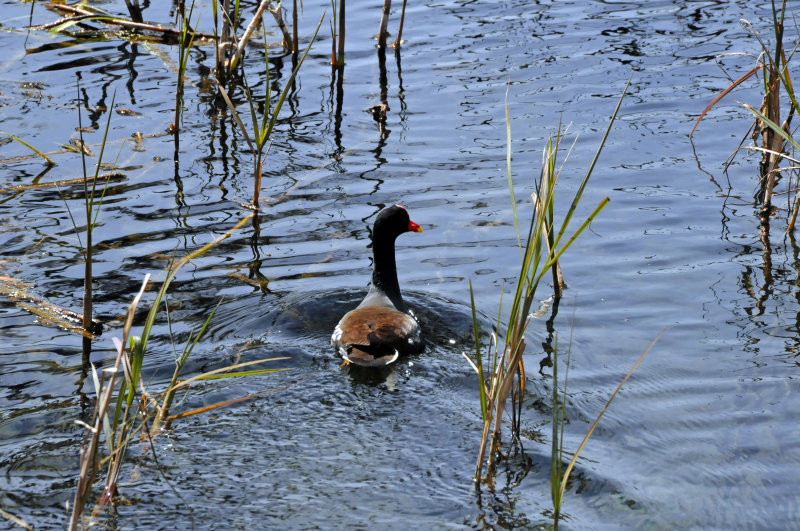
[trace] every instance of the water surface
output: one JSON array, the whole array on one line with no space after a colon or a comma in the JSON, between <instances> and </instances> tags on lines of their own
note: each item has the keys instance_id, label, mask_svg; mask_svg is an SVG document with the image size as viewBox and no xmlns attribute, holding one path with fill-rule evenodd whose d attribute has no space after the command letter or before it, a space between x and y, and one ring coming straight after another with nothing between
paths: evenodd
<instances>
[{"instance_id":1,"label":"water surface","mask_svg":"<svg viewBox=\"0 0 800 531\"><path fill-rule=\"evenodd\" d=\"M549 523L550 370L538 372L548 315L531 323L526 357L528 384L523 416L524 450L502 467L496 486L477 495L471 480L481 427L476 381L460 352L470 348L469 278L486 324L516 280L519 259L506 176L504 104L507 88L518 210L526 218L545 140L562 123L580 137L559 182L565 203L576 189L627 80L632 85L585 196L582 215L608 195L610 204L561 261L568 287L553 325L563 350L572 336L565 448L574 449L632 363L663 327L667 331L609 410L581 457L563 506L567 528L792 527L797 522L800 449L797 444L798 248L776 218L766 253L752 200L758 156L741 153L725 176L721 168L751 122L736 100L759 106L758 82L747 83L709 114L695 134L696 159L687 135L702 108L753 64L759 45L737 23L745 17L768 38L770 12L749 2L445 2L409 3L400 56L386 54L384 86L374 39L381 11L377 3L348 2L347 64L340 93L331 81L327 21L282 112L265 168L262 196L281 199L262 209L257 230L252 223L179 272L168 297L176 346L223 300L185 371L188 376L236 361L288 355L287 372L204 382L179 399L175 412L269 390L253 400L182 420L155 440L156 459L147 446L132 445L120 488L125 502L101 517L118 528L208 527L367 528L535 527ZM120 334L119 319L147 272L162 281L170 256L182 256L224 233L249 212L241 207L252 194L252 157L243 137L210 89L213 48L201 45L191 52L177 172L172 137L162 134L173 120L177 51L170 45L24 29L58 18L42 4L1 1L0 119L3 129L48 152L77 136L79 96L87 142L97 147L109 112L113 112L107 150L127 176L109 187L96 228L96 314L109 328L94 345L91 362L102 367L114 359L110 336ZM83 429L74 422L91 418L95 392L80 353L80 337L38 322L8 299L0 299L0 507L39 528L63 527L72 498ZM49 172L18 143L0 144L0 274L21 278L58 306L80 309L84 262L69 213L84 227L82 187L12 188L81 176L80 156L60 153ZM327 344L335 321L363 295L370 275L369 229L378 211L398 201L426 231L400 237L397 256L401 286L428 334L430 349L382 373L342 369ZM165 317L150 344L145 376L149 389L162 389L172 375L174 351ZM264 97L264 55L253 45L245 66L254 93ZM291 68L291 59L272 51L269 76L282 88ZM308 37L327 4L305 2L300 35ZM170 24L174 14L160 4L145 9L145 20ZM383 130L368 110L382 102L390 107ZM210 31L210 7L201 3L201 29ZM109 2L103 9L125 15L124 2ZM145 138L139 143L120 141L138 132ZM399 1L389 30L397 31Z\"/></svg>"}]
</instances>

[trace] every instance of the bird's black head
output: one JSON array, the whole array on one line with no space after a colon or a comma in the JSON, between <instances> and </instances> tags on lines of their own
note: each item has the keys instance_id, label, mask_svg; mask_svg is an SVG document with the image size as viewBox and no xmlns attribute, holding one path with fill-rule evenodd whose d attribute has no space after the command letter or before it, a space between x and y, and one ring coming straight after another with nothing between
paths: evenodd
<instances>
[{"instance_id":1,"label":"bird's black head","mask_svg":"<svg viewBox=\"0 0 800 531\"><path fill-rule=\"evenodd\" d=\"M402 205L393 205L381 211L375 220L373 237L394 238L406 232L422 232L423 229L416 223L410 220L407 210Z\"/></svg>"}]
</instances>

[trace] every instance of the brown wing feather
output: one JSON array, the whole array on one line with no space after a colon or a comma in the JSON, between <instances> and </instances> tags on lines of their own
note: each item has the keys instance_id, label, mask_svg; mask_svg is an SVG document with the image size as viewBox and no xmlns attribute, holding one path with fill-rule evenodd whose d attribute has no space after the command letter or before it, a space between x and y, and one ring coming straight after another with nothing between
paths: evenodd
<instances>
[{"instance_id":1,"label":"brown wing feather","mask_svg":"<svg viewBox=\"0 0 800 531\"><path fill-rule=\"evenodd\" d=\"M341 333L335 346L348 347L365 347L360 350L378 355L390 354L397 350L402 353L418 351L421 347L418 325L415 319L409 315L390 308L374 306L358 308L347 313L337 325Z\"/></svg>"},{"instance_id":2,"label":"brown wing feather","mask_svg":"<svg viewBox=\"0 0 800 531\"><path fill-rule=\"evenodd\" d=\"M368 345L375 342L384 343L396 342L399 337L407 337L416 326L416 322L408 315L392 309L379 307L362 307L347 313L338 324L342 331L341 343L357 345Z\"/></svg>"}]
</instances>

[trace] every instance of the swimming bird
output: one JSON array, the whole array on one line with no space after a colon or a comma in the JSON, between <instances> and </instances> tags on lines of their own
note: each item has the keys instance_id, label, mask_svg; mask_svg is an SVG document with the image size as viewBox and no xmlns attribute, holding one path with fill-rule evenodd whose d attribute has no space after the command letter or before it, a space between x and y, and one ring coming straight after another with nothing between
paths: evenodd
<instances>
[{"instance_id":1,"label":"swimming bird","mask_svg":"<svg viewBox=\"0 0 800 531\"><path fill-rule=\"evenodd\" d=\"M336 326L331 338L331 343L335 350L347 362L357 365L374 367L388 365L397 360L400 355L421 352L424 347L420 326L406 306L400 292L395 261L395 239L405 232L423 232L421 226L411 220L404 206L394 205L381 211L376 218L372 235L374 263L371 286L367 295L357 307L345 314Z\"/></svg>"}]
</instances>

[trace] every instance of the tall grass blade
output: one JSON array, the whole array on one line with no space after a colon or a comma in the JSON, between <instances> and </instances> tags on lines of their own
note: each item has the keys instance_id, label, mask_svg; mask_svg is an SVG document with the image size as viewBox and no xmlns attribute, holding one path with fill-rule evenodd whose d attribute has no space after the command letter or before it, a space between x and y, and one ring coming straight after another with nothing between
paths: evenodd
<instances>
[{"instance_id":1,"label":"tall grass blade","mask_svg":"<svg viewBox=\"0 0 800 531\"><path fill-rule=\"evenodd\" d=\"M43 153L34 147L23 140L16 136L6 132L0 131L0 133L23 145L32 151L37 155L42 158L46 161L48 165L53 166L57 165L52 160Z\"/></svg>"},{"instance_id":2,"label":"tall grass blade","mask_svg":"<svg viewBox=\"0 0 800 531\"><path fill-rule=\"evenodd\" d=\"M473 331L475 343L476 364L475 367L478 374L479 382L479 389L482 417L485 423L488 415L488 408L483 369L479 330L472 283L470 278L469 284L470 290L470 297L473 325Z\"/></svg>"},{"instance_id":3,"label":"tall grass blade","mask_svg":"<svg viewBox=\"0 0 800 531\"><path fill-rule=\"evenodd\" d=\"M794 149L800 151L800 144L788 133L784 129L751 106L747 104L743 104L744 107L760 120L764 122L766 125L787 142L791 144ZM770 150L770 152L775 153L774 151Z\"/></svg>"},{"instance_id":4,"label":"tall grass blade","mask_svg":"<svg viewBox=\"0 0 800 531\"><path fill-rule=\"evenodd\" d=\"M141 341L141 349L146 351L146 345L157 315L161 300L178 271L188 262L204 254L232 235L232 233L240 229L247 222L254 216L251 214L242 219L232 228L224 234L216 238L199 249L188 254L180 259L171 266L147 316L142 332Z\"/></svg>"},{"instance_id":5,"label":"tall grass blade","mask_svg":"<svg viewBox=\"0 0 800 531\"><path fill-rule=\"evenodd\" d=\"M575 463L589 438L592 434L603 416L619 392L632 374L667 329L662 329L639 357L625 376L613 393L589 429L587 433L579 445L568 465L565 470L559 489L559 498L563 497L568 479Z\"/></svg>"},{"instance_id":6,"label":"tall grass blade","mask_svg":"<svg viewBox=\"0 0 800 531\"><path fill-rule=\"evenodd\" d=\"M251 151L256 152L256 148L247 132L247 129L236 110L235 106L228 95L226 90L218 79L217 84L218 88L230 111L235 121L243 135Z\"/></svg>"},{"instance_id":7,"label":"tall grass blade","mask_svg":"<svg viewBox=\"0 0 800 531\"><path fill-rule=\"evenodd\" d=\"M560 240L566 230L582 196L586 186L607 140L609 134L618 114L625 96L630 85L630 79L626 84L614 110L611 116L607 127L597 149L588 169L576 193L555 240L554 246L558 246Z\"/></svg>"},{"instance_id":8,"label":"tall grass blade","mask_svg":"<svg viewBox=\"0 0 800 531\"><path fill-rule=\"evenodd\" d=\"M325 16L325 12L320 19L308 45L299 59L297 65L293 70L285 85L284 89L281 93L273 111L271 118L267 127L265 138L269 138L276 122L280 110L293 84L298 72L316 39L317 35Z\"/></svg>"},{"instance_id":9,"label":"tall grass blade","mask_svg":"<svg viewBox=\"0 0 800 531\"><path fill-rule=\"evenodd\" d=\"M521 236L519 230L519 226L513 182L511 161L512 155L512 147L511 124L508 102L508 96L510 83L507 83L504 108L505 112L506 134L507 147L506 152L506 161L507 177L515 229L518 245L522 250Z\"/></svg>"},{"instance_id":10,"label":"tall grass blade","mask_svg":"<svg viewBox=\"0 0 800 531\"><path fill-rule=\"evenodd\" d=\"M175 360L176 366L174 370L173 375L164 397L152 425L151 432L155 433L159 430L164 419L168 414L174 398L175 388L179 375L195 346L206 330L208 325L215 314L222 301L221 298L217 305L204 322L197 334L194 334L194 329L190 334L182 352Z\"/></svg>"}]
</instances>

